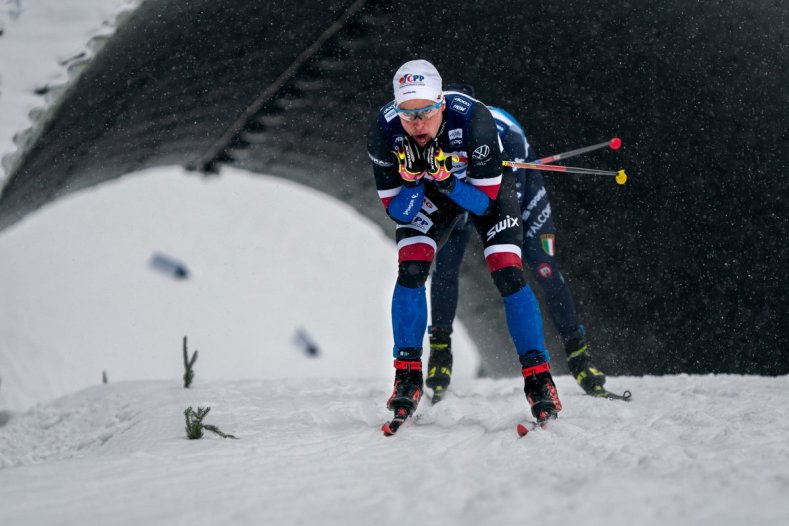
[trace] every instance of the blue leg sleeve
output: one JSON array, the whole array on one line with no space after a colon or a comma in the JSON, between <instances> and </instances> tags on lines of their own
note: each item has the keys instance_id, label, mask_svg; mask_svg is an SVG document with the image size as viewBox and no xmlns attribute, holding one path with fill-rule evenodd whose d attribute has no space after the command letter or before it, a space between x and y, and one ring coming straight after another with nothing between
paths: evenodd
<instances>
[{"instance_id":1,"label":"blue leg sleeve","mask_svg":"<svg viewBox=\"0 0 789 526\"><path fill-rule=\"evenodd\" d=\"M540 311L536 298L529 287L525 286L519 291L503 298L507 323L517 352L525 366L524 359L533 360L537 364L549 361L549 356L544 343L544 336Z\"/></svg>"},{"instance_id":2,"label":"blue leg sleeve","mask_svg":"<svg viewBox=\"0 0 789 526\"><path fill-rule=\"evenodd\" d=\"M427 325L427 311L426 290L424 286L416 288L409 288L397 283L394 290L392 305L392 320L395 344L393 354L395 359L408 358L420 358Z\"/></svg>"}]
</instances>

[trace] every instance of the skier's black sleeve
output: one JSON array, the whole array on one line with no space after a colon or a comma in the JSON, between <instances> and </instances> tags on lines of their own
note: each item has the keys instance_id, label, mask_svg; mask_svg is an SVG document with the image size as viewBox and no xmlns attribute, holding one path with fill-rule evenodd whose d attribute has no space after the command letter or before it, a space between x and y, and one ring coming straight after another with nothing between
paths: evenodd
<instances>
[{"instance_id":1,"label":"skier's black sleeve","mask_svg":"<svg viewBox=\"0 0 789 526\"><path fill-rule=\"evenodd\" d=\"M532 149L527 146L527 143L525 137L515 129L511 127L508 127L502 138L502 146L507 159L511 161L522 162L526 162L530 155L529 151Z\"/></svg>"},{"instance_id":2,"label":"skier's black sleeve","mask_svg":"<svg viewBox=\"0 0 789 526\"><path fill-rule=\"evenodd\" d=\"M468 180L474 187L483 192L493 201L497 198L502 176L502 152L495 121L487 107L481 103L475 105L469 122L467 147L469 156L468 175Z\"/></svg>"},{"instance_id":3,"label":"skier's black sleeve","mask_svg":"<svg viewBox=\"0 0 789 526\"><path fill-rule=\"evenodd\" d=\"M503 155L507 160L518 162L532 162L537 159L533 154L533 150L528 144L525 136L517 128L509 127L502 137ZM519 191L519 198L521 202L521 207L525 206L524 197L525 199L526 178L535 176L536 171L522 168L508 168L504 171L511 173L521 191Z\"/></svg>"}]
</instances>

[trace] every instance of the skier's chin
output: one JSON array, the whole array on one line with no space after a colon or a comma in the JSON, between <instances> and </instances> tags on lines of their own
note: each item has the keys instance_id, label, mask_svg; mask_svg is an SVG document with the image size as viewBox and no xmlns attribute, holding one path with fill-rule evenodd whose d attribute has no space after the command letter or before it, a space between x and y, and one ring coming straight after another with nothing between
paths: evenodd
<instances>
[{"instance_id":1,"label":"skier's chin","mask_svg":"<svg viewBox=\"0 0 789 526\"><path fill-rule=\"evenodd\" d=\"M420 147L424 147L432 138L429 134L425 133L421 133L423 134L417 134L412 136L413 138L417 143Z\"/></svg>"}]
</instances>

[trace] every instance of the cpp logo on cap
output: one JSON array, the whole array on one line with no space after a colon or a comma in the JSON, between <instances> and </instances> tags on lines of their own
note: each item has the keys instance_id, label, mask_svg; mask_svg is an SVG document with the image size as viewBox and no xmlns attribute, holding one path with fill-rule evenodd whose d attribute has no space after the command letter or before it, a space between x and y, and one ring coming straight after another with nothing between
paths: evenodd
<instances>
[{"instance_id":1,"label":"cpp logo on cap","mask_svg":"<svg viewBox=\"0 0 789 526\"><path fill-rule=\"evenodd\" d=\"M423 75L406 74L398 80L401 85L408 83L414 83L423 82L425 78Z\"/></svg>"}]
</instances>

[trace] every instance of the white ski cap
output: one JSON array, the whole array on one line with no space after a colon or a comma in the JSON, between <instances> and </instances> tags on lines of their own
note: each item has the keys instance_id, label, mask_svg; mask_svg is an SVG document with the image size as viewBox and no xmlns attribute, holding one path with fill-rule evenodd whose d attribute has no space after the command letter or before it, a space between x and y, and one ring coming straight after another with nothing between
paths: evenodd
<instances>
[{"instance_id":1,"label":"white ski cap","mask_svg":"<svg viewBox=\"0 0 789 526\"><path fill-rule=\"evenodd\" d=\"M416 99L423 99L437 102L443 100L442 79L437 69L429 62L425 60L413 60L403 64L394 75L393 82L395 101L397 106L406 101Z\"/></svg>"}]
</instances>

